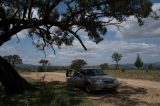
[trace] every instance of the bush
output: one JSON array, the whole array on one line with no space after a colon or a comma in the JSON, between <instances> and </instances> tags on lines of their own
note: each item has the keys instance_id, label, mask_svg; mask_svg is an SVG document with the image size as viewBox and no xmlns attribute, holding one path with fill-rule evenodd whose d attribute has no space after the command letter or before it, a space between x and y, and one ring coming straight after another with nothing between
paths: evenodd
<instances>
[{"instance_id":1,"label":"bush","mask_svg":"<svg viewBox=\"0 0 160 106\"><path fill-rule=\"evenodd\" d=\"M40 67L37 68L37 72L44 72L44 68L40 66Z\"/></svg>"},{"instance_id":2,"label":"bush","mask_svg":"<svg viewBox=\"0 0 160 106\"><path fill-rule=\"evenodd\" d=\"M121 72L125 72L126 71L123 67L121 70Z\"/></svg>"}]
</instances>

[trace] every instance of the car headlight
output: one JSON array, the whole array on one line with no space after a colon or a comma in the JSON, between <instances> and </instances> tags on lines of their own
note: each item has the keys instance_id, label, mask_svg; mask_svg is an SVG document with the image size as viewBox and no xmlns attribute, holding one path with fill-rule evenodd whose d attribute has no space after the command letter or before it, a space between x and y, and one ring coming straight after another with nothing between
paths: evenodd
<instances>
[{"instance_id":1,"label":"car headlight","mask_svg":"<svg viewBox=\"0 0 160 106\"><path fill-rule=\"evenodd\" d=\"M118 81L119 80L114 80L114 84L115 82L117 85Z\"/></svg>"},{"instance_id":2,"label":"car headlight","mask_svg":"<svg viewBox=\"0 0 160 106\"><path fill-rule=\"evenodd\" d=\"M103 84L103 80L99 79L96 81L96 84Z\"/></svg>"}]
</instances>

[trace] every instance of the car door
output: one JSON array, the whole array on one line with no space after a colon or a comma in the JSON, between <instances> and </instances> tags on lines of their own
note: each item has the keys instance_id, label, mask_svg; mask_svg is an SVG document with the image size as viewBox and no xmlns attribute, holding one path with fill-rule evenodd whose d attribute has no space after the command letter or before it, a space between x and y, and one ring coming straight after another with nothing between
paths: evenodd
<instances>
[{"instance_id":1,"label":"car door","mask_svg":"<svg viewBox=\"0 0 160 106\"><path fill-rule=\"evenodd\" d=\"M84 81L85 79L85 78L82 74L78 73L77 74L75 78L74 77L74 82L77 87L83 87L84 86L84 82L86 81Z\"/></svg>"},{"instance_id":2,"label":"car door","mask_svg":"<svg viewBox=\"0 0 160 106\"><path fill-rule=\"evenodd\" d=\"M78 87L83 87L84 85L83 86L84 82L84 76L79 73L80 72L75 71L72 78L71 77L71 82L73 86Z\"/></svg>"},{"instance_id":3,"label":"car door","mask_svg":"<svg viewBox=\"0 0 160 106\"><path fill-rule=\"evenodd\" d=\"M66 75L66 79L67 85L74 86L74 84L73 81L74 83L73 78L74 80L73 75L74 71L72 70L67 70Z\"/></svg>"}]
</instances>

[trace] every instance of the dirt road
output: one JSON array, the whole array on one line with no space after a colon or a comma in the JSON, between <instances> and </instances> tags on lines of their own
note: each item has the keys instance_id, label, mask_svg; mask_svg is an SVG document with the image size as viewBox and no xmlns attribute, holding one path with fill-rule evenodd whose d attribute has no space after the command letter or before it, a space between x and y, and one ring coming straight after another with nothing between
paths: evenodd
<instances>
[{"instance_id":1,"label":"dirt road","mask_svg":"<svg viewBox=\"0 0 160 106\"><path fill-rule=\"evenodd\" d=\"M91 99L99 106L137 106L160 106L160 82L156 82L144 80L126 79L118 78L121 84L120 88L119 88L117 93L101 92L98 93L94 95L87 95L87 97ZM39 79L45 81L60 81L65 82L65 75L64 73L50 72L34 72L30 73L26 73L20 74L25 77L29 77L35 79Z\"/></svg>"}]
</instances>

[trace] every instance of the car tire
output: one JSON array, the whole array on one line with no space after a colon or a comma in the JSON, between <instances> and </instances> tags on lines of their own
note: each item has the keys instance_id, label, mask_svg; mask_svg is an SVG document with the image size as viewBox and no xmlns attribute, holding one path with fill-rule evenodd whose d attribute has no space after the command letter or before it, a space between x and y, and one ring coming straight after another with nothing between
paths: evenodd
<instances>
[{"instance_id":1,"label":"car tire","mask_svg":"<svg viewBox=\"0 0 160 106\"><path fill-rule=\"evenodd\" d=\"M88 93L93 93L93 90L91 84L87 83L85 86L85 91Z\"/></svg>"},{"instance_id":2,"label":"car tire","mask_svg":"<svg viewBox=\"0 0 160 106\"><path fill-rule=\"evenodd\" d=\"M117 88L114 88L110 90L112 91L110 92L114 93L118 93Z\"/></svg>"}]
</instances>

